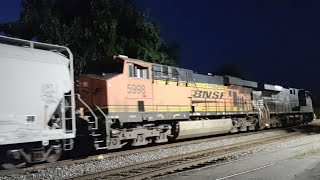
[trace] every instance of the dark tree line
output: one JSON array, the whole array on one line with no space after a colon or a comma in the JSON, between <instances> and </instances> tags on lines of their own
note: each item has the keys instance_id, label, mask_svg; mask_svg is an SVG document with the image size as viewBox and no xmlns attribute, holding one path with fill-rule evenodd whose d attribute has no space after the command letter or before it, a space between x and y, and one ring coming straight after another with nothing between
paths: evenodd
<instances>
[{"instance_id":1,"label":"dark tree line","mask_svg":"<svg viewBox=\"0 0 320 180\"><path fill-rule=\"evenodd\" d=\"M34 0L24 0L22 3L22 10L19 21L4 24L0 24L0 30L11 36L27 39L34 39L38 41L62 45L69 47L75 56L75 65L76 73L81 73L86 64L90 64L91 60L105 60L114 55L123 54L133 58L141 59L152 62L170 65L175 65L179 46L175 44L168 46L160 36L160 29L159 25L146 15L145 11L137 7L132 0Z\"/></svg>"}]
</instances>

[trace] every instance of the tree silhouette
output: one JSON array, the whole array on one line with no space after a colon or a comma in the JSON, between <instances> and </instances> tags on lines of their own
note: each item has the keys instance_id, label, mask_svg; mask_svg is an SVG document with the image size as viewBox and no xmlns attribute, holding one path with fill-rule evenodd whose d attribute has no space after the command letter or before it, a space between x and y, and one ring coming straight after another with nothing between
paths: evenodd
<instances>
[{"instance_id":1,"label":"tree silhouette","mask_svg":"<svg viewBox=\"0 0 320 180\"><path fill-rule=\"evenodd\" d=\"M86 64L94 60L109 59L110 56L121 54L127 55L130 57L163 64L172 65L176 64L173 55L178 51L172 46L168 46L160 36L160 28L153 20L146 15L145 11L136 7L132 0L127 0L28 0L22 1L22 11L18 21L0 25L0 31L4 31L7 35L27 39L33 39L44 42L68 46L74 54L75 60L75 67L76 73L81 73Z\"/></svg>"}]
</instances>

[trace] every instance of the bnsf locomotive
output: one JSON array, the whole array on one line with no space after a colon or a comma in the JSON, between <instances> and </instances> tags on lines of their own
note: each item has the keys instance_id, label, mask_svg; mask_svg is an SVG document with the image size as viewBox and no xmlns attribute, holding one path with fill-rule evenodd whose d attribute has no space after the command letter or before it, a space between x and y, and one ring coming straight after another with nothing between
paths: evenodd
<instances>
[{"instance_id":1,"label":"bnsf locomotive","mask_svg":"<svg viewBox=\"0 0 320 180\"><path fill-rule=\"evenodd\" d=\"M203 75L187 69L162 65L129 58L125 56L115 56L112 61L106 67L102 67L100 72L81 74L74 79L73 72L73 56L69 49L65 47L34 42L0 36L0 76L1 80L0 127L0 144L2 167L7 168L26 163L32 163L44 161L53 162L59 159L63 151L70 150L92 145L95 150L121 148L125 145L140 146L152 143L162 143L175 140L209 135L230 133L307 123L313 120L313 112L312 103L309 93L302 89L286 88L276 85L262 84L229 76ZM86 138L87 144L76 145L80 138Z\"/></svg>"}]
</instances>

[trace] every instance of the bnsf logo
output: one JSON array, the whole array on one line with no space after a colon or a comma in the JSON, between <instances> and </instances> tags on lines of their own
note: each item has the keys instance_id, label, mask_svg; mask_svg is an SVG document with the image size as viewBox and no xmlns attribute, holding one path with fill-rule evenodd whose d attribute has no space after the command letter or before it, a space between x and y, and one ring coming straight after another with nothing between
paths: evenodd
<instances>
[{"instance_id":1,"label":"bnsf logo","mask_svg":"<svg viewBox=\"0 0 320 180\"><path fill-rule=\"evenodd\" d=\"M222 99L224 95L224 93L223 92L219 92L205 91L200 91L198 90L194 92L193 97L196 98L205 98L218 99Z\"/></svg>"}]
</instances>

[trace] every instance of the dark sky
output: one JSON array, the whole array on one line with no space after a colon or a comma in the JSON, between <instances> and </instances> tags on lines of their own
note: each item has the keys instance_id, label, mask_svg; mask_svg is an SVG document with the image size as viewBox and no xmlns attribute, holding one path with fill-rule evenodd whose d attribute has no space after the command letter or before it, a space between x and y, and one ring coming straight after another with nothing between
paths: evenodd
<instances>
[{"instance_id":1,"label":"dark sky","mask_svg":"<svg viewBox=\"0 0 320 180\"><path fill-rule=\"evenodd\" d=\"M1 2L0 11L0 23L14 21L12 20L17 20L19 18L19 14L21 9L20 4L21 4L21 0L5 0Z\"/></svg>"},{"instance_id":2,"label":"dark sky","mask_svg":"<svg viewBox=\"0 0 320 180\"><path fill-rule=\"evenodd\" d=\"M152 17L159 22L162 28L163 35L167 40L180 42L181 46L182 66L204 73L216 70L223 64L233 64L253 78L261 81L294 87L300 87L308 89L314 92L320 90L317 73L320 68L320 1L266 0L253 1L247 0L243 1L239 0L204 0L200 1L166 0L157 1L139 0L139 4L144 7L149 8L149 12Z\"/></svg>"},{"instance_id":3,"label":"dark sky","mask_svg":"<svg viewBox=\"0 0 320 180\"><path fill-rule=\"evenodd\" d=\"M181 46L181 62L180 66L203 73L211 72L215 71L224 64L233 64L246 74L256 80L263 81L267 83L276 84L293 87L299 87L307 89L316 94L320 94L320 83L318 79L318 71L320 67L320 1L266 0L247 0L243 1L239 0L201 0L196 1L176 0L163 0L159 1L145 0L137 0L139 7L148 8L149 15L160 24L163 36L167 42L171 42L178 41ZM20 0L8 0L1 3L0 10L0 22L5 22L19 18L20 4Z\"/></svg>"}]
</instances>

